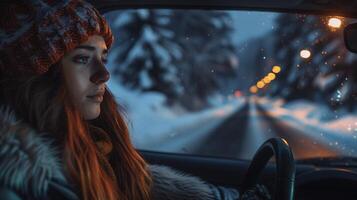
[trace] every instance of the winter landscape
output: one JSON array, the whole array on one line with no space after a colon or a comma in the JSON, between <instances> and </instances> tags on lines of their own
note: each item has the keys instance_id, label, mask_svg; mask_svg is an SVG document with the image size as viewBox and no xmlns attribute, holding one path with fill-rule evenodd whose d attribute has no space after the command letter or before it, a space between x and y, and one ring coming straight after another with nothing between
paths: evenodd
<instances>
[{"instance_id":1,"label":"winter landscape","mask_svg":"<svg viewBox=\"0 0 357 200\"><path fill-rule=\"evenodd\" d=\"M357 55L349 52L344 46L342 29L329 26L329 16L314 16L242 11L229 12L217 11L151 10L126 10L106 15L116 35L116 41L110 52L108 67L111 71L111 79L107 86L125 109L130 126L132 141L138 149L244 159L251 159L258 147L267 139L273 137L282 137L288 141L297 159L344 156L357 157ZM345 25L352 21L345 18L339 18Z\"/></svg>"}]
</instances>

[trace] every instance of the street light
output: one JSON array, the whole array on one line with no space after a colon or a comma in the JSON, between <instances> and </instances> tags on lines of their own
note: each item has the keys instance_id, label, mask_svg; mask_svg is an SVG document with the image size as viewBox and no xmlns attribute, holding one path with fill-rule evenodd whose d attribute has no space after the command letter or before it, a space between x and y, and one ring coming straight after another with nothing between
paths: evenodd
<instances>
[{"instance_id":1,"label":"street light","mask_svg":"<svg viewBox=\"0 0 357 200\"><path fill-rule=\"evenodd\" d=\"M271 79L267 76L263 78L263 82L266 84L269 84L271 81Z\"/></svg>"},{"instance_id":2,"label":"street light","mask_svg":"<svg viewBox=\"0 0 357 200\"><path fill-rule=\"evenodd\" d=\"M237 89L234 93L234 96L237 97L241 97L242 96L242 92L238 90Z\"/></svg>"},{"instance_id":3,"label":"street light","mask_svg":"<svg viewBox=\"0 0 357 200\"><path fill-rule=\"evenodd\" d=\"M273 73L269 73L268 76L270 79L270 80L274 80L276 77L277 76Z\"/></svg>"},{"instance_id":4,"label":"street light","mask_svg":"<svg viewBox=\"0 0 357 200\"><path fill-rule=\"evenodd\" d=\"M250 88L250 92L254 94L258 92L258 88L255 86L251 86Z\"/></svg>"},{"instance_id":5,"label":"street light","mask_svg":"<svg viewBox=\"0 0 357 200\"><path fill-rule=\"evenodd\" d=\"M341 19L335 17L331 17L333 18L330 18L328 22L328 26L332 27L333 28L340 28L342 24L342 23Z\"/></svg>"},{"instance_id":6,"label":"street light","mask_svg":"<svg viewBox=\"0 0 357 200\"><path fill-rule=\"evenodd\" d=\"M272 71L277 74L278 73L281 71L281 67L276 65L275 67L274 65Z\"/></svg>"},{"instance_id":7,"label":"street light","mask_svg":"<svg viewBox=\"0 0 357 200\"><path fill-rule=\"evenodd\" d=\"M260 89L264 87L265 85L266 84L262 81L257 82L257 85L256 86Z\"/></svg>"},{"instance_id":8,"label":"street light","mask_svg":"<svg viewBox=\"0 0 357 200\"><path fill-rule=\"evenodd\" d=\"M305 59L309 58L311 56L311 52L309 50L305 49L304 49L300 51L300 56Z\"/></svg>"}]
</instances>

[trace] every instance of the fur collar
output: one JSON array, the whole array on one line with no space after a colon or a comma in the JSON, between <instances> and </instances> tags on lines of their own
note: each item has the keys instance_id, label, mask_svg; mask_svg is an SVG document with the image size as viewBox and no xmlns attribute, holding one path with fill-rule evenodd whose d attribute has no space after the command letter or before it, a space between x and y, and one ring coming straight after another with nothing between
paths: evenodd
<instances>
[{"instance_id":1,"label":"fur collar","mask_svg":"<svg viewBox=\"0 0 357 200\"><path fill-rule=\"evenodd\" d=\"M62 166L58 158L58 152L47 138L43 137L44 135L31 128L28 124L17 119L13 111L6 107L0 107L0 184L22 194L32 194L36 199L42 197L46 196L50 185L54 180L66 183L65 177L61 167ZM210 185L197 178L165 166L154 165L150 165L149 168L151 172L153 180L153 186L152 191L154 200L178 200L182 199L189 200L194 200L198 199L205 200L211 200L215 198Z\"/></svg>"},{"instance_id":2,"label":"fur collar","mask_svg":"<svg viewBox=\"0 0 357 200\"><path fill-rule=\"evenodd\" d=\"M12 111L7 107L2 106L0 109L0 184L15 190L23 194L27 194L31 193L35 198L43 196L47 192L49 181L54 178L64 182L65 179L60 167L59 160L57 159L56 152L52 146L51 148L51 141L49 141L43 137L28 125L20 120L17 119L13 111Z\"/></svg>"},{"instance_id":3,"label":"fur collar","mask_svg":"<svg viewBox=\"0 0 357 200\"><path fill-rule=\"evenodd\" d=\"M166 166L150 165L150 168L153 179L153 189L152 191L153 199L158 200L212 200L217 199L214 194L211 186L197 177L178 171Z\"/></svg>"}]
</instances>

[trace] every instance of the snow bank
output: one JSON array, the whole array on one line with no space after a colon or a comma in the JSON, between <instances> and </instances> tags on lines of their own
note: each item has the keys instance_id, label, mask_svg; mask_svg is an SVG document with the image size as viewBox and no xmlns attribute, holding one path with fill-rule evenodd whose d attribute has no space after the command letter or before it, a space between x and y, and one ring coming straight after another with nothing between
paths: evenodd
<instances>
[{"instance_id":1,"label":"snow bank","mask_svg":"<svg viewBox=\"0 0 357 200\"><path fill-rule=\"evenodd\" d=\"M132 141L135 147L141 149L146 149L155 150L160 148L161 143L166 142L172 137L180 133L178 131L186 129L188 127L209 125L218 120L222 121L236 111L243 104L244 100L240 99L235 99L231 101L216 105L216 107L198 112L192 113L175 112L175 109L170 109L164 105L166 98L161 93L148 92L142 93L138 91L128 89L120 84L118 80L113 78L108 82L108 86L120 104L124 106L128 116Z\"/></svg>"},{"instance_id":2,"label":"snow bank","mask_svg":"<svg viewBox=\"0 0 357 200\"><path fill-rule=\"evenodd\" d=\"M345 155L352 156L357 152L357 115L353 113L348 114L343 111L337 112L331 110L326 107L307 101L297 101L286 104L282 106L276 106L275 102L276 100L270 100L270 104L266 98L261 101L265 103L260 105L269 115L282 121L283 121L290 126L304 133L318 141L330 146Z\"/></svg>"}]
</instances>

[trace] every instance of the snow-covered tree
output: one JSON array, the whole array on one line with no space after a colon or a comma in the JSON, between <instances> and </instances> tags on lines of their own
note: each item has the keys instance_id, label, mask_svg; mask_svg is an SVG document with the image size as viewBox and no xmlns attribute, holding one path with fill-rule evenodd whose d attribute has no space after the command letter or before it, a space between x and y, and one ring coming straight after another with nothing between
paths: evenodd
<instances>
[{"instance_id":1,"label":"snow-covered tree","mask_svg":"<svg viewBox=\"0 0 357 200\"><path fill-rule=\"evenodd\" d=\"M191 106L191 109L199 108L207 104L207 97L218 91L225 84L227 79L235 77L234 69L238 64L236 56L234 53L235 49L229 36L232 30L232 20L226 12L214 11L198 11L176 10L173 14L173 19L172 28L176 31L175 39L183 49L183 54L182 59L177 60L177 64L184 93L180 97L181 101L187 106Z\"/></svg>"},{"instance_id":2,"label":"snow-covered tree","mask_svg":"<svg viewBox=\"0 0 357 200\"><path fill-rule=\"evenodd\" d=\"M341 29L333 29L327 25L327 17L285 14L283 14L277 19L278 29L273 33L277 38L275 48L275 53L277 57L277 63L282 66L282 71L279 75L277 80L272 83L271 91L272 95L277 95L282 96L288 100L303 98L321 101L326 103L333 107L346 107L351 111L357 108L356 102L357 98L357 80L356 72L357 56L346 49L343 42L343 35ZM307 59L300 58L300 51L307 48L311 53L311 57ZM348 19L344 22L348 24Z\"/></svg>"},{"instance_id":3,"label":"snow-covered tree","mask_svg":"<svg viewBox=\"0 0 357 200\"><path fill-rule=\"evenodd\" d=\"M116 57L116 63L115 67L112 71L114 76L119 76L121 81L129 87L143 91L155 91L163 93L170 99L176 97L179 91L180 84L178 79L176 67L172 65L174 60L180 59L182 53L180 47L173 39L174 34L173 30L169 29L171 12L166 10L153 10L142 9L138 10L133 10L116 13L116 17L112 24L117 40L113 51Z\"/></svg>"},{"instance_id":4,"label":"snow-covered tree","mask_svg":"<svg viewBox=\"0 0 357 200\"><path fill-rule=\"evenodd\" d=\"M218 90L220 86L224 81L223 76L234 75L233 69L237 64L233 46L229 36L231 30L230 26L230 17L227 13L221 12L195 11L173 10L145 10L139 10L123 11L107 17L111 22L114 31L117 38L113 51L116 57L116 64L113 70L113 76L119 76L121 81L127 86L144 91L156 91L162 93L166 96L169 103L178 103L191 110L199 109L207 105L207 98Z\"/></svg>"}]
</instances>

